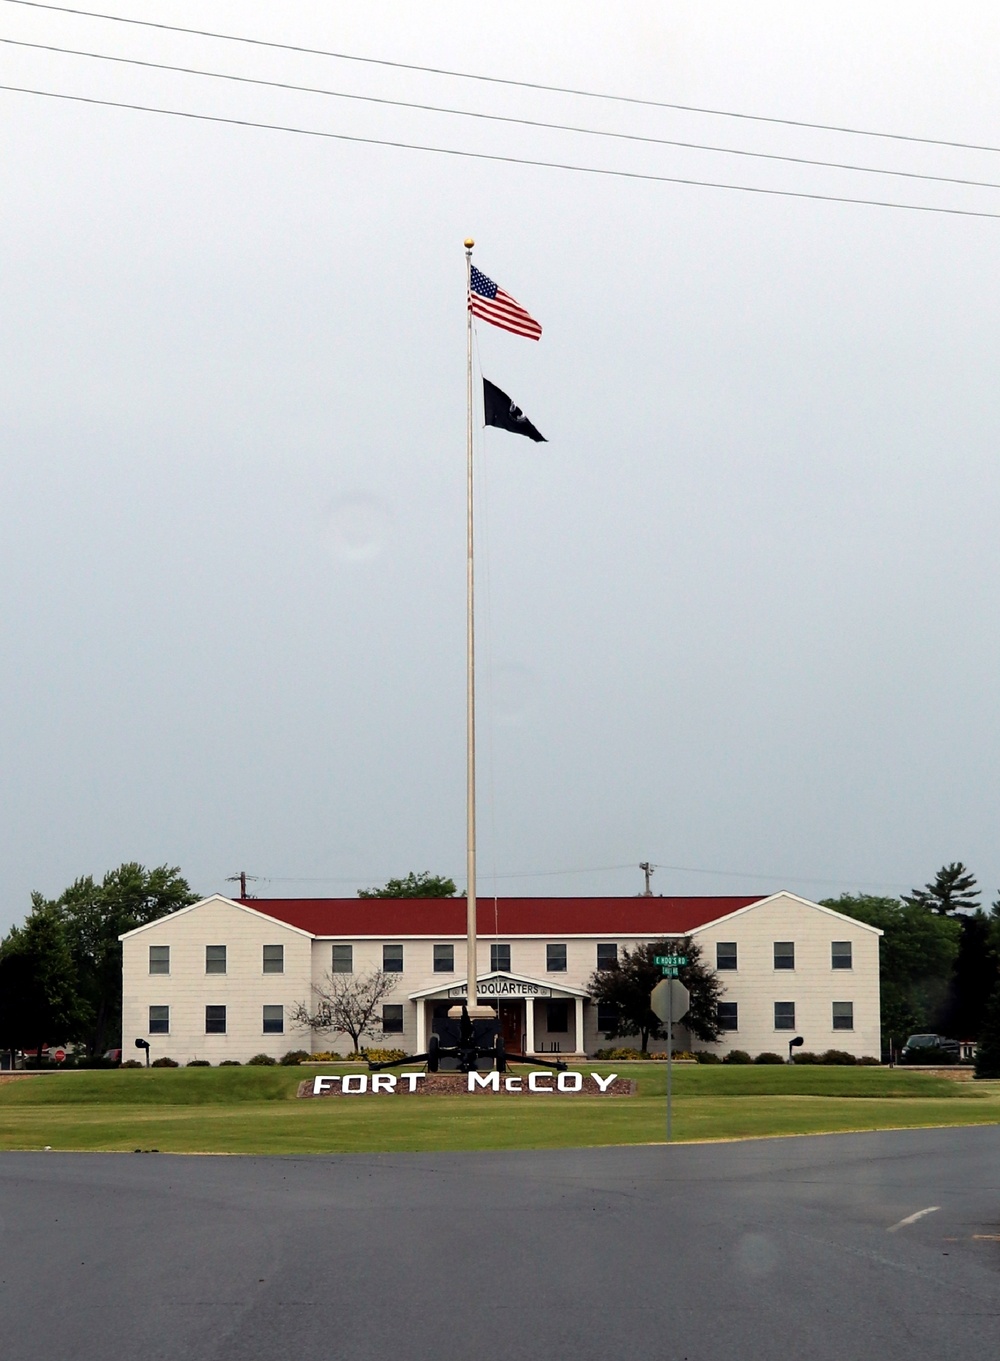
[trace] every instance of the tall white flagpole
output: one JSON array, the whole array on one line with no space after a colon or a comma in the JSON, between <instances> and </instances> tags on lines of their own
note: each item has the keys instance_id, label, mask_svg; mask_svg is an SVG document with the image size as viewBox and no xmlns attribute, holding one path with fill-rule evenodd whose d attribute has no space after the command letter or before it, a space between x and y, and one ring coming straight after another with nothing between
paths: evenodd
<instances>
[{"instance_id":1,"label":"tall white flagpole","mask_svg":"<svg viewBox=\"0 0 1000 1361\"><path fill-rule=\"evenodd\" d=\"M474 592L474 491L473 468L473 346L472 313L467 304L467 1004L470 1016L474 1016L477 1005L476 829L475 712ZM471 262L474 240L468 237L465 241L467 288L467 300L471 292Z\"/></svg>"}]
</instances>

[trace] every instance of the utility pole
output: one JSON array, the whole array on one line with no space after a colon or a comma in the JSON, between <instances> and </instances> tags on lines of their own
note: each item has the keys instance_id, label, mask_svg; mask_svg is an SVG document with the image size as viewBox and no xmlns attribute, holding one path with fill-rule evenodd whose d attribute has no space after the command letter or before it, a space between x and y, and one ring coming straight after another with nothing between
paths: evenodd
<instances>
[{"instance_id":1,"label":"utility pole","mask_svg":"<svg viewBox=\"0 0 1000 1361\"><path fill-rule=\"evenodd\" d=\"M227 877L226 882L239 882L240 886L240 898L244 900L248 898L247 887L247 881L257 882L257 876L248 875L243 869L237 874Z\"/></svg>"},{"instance_id":2,"label":"utility pole","mask_svg":"<svg viewBox=\"0 0 1000 1361\"><path fill-rule=\"evenodd\" d=\"M644 872L645 880L645 885L644 896L652 896L650 880L655 868L650 862L641 862L639 868Z\"/></svg>"}]
</instances>

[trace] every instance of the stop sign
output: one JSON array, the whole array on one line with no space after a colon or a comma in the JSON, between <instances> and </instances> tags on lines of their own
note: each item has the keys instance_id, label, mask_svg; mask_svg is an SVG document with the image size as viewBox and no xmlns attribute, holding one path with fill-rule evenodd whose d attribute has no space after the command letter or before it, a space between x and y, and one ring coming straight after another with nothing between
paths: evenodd
<instances>
[{"instance_id":1,"label":"stop sign","mask_svg":"<svg viewBox=\"0 0 1000 1361\"><path fill-rule=\"evenodd\" d=\"M62 1048L58 1048L53 1051L52 1056L55 1062L63 1062L66 1057L66 1051Z\"/></svg>"}]
</instances>

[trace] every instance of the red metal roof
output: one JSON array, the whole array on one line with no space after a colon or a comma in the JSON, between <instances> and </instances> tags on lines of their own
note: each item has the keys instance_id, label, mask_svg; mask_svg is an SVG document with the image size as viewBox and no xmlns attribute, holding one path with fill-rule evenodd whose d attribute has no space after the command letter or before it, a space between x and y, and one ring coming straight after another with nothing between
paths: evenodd
<instances>
[{"instance_id":1,"label":"red metal roof","mask_svg":"<svg viewBox=\"0 0 1000 1361\"><path fill-rule=\"evenodd\" d=\"M715 897L595 897L479 898L477 905L477 931L484 937L532 935L559 936L587 935L613 938L671 936L682 934L760 900L758 895ZM391 938L401 936L464 936L466 929L466 902L464 898L392 899L259 899L242 900L246 906L316 935Z\"/></svg>"}]
</instances>

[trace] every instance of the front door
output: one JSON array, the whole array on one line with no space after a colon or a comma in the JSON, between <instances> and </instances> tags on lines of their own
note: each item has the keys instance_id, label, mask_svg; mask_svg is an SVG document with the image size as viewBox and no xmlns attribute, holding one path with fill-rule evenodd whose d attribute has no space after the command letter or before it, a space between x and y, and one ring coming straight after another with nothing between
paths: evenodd
<instances>
[{"instance_id":1,"label":"front door","mask_svg":"<svg viewBox=\"0 0 1000 1361\"><path fill-rule=\"evenodd\" d=\"M499 1005L499 1015L501 1031L505 1050L516 1053L522 1052L522 1027L523 1003L515 1001L501 1001Z\"/></svg>"}]
</instances>

